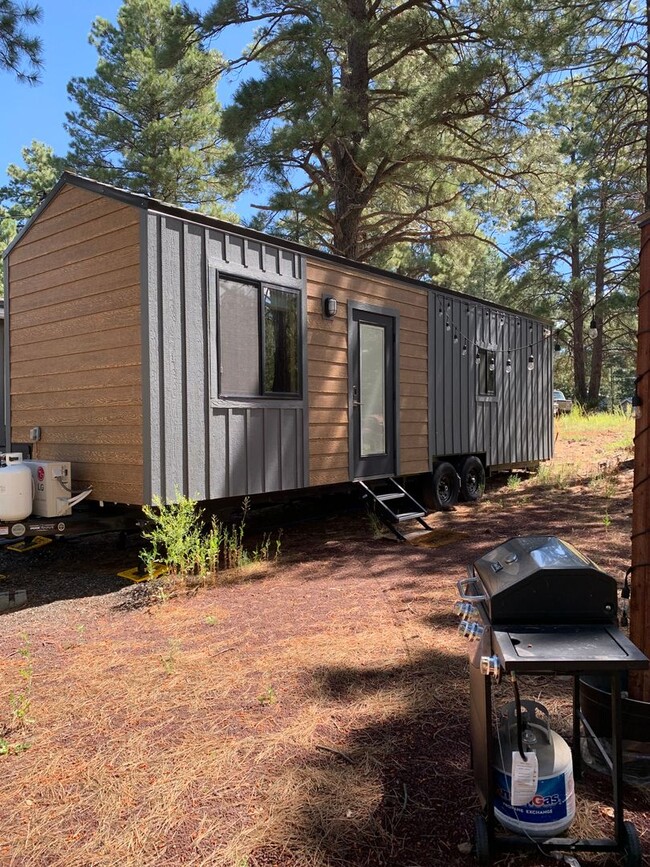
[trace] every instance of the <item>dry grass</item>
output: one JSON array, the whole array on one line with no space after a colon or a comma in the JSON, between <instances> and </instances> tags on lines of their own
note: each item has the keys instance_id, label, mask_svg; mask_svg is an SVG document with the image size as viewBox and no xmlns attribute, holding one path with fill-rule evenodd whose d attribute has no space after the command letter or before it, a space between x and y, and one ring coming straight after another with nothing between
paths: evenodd
<instances>
[{"instance_id":1,"label":"dry grass","mask_svg":"<svg viewBox=\"0 0 650 867\"><path fill-rule=\"evenodd\" d=\"M526 484L494 494L480 505L432 516L431 548L371 539L363 516L299 526L286 534L282 562L256 573L244 570L213 587L181 592L161 605L131 607L142 589L74 617L74 601L0 618L0 726L11 727L8 693L23 686L20 631L28 633L32 668L29 723L10 735L31 745L25 752L0 758L3 784L0 788L0 866L5 867L269 867L466 867L475 863L467 850L477 803L469 764L467 650L451 611L465 564L512 534L544 531L567 537L609 569L622 576L629 549L629 472L561 491L556 501L551 490L531 496ZM611 833L607 788L590 778L580 786L574 833L584 837ZM568 736L566 683L541 680L530 685L528 695L542 700L553 714L553 727ZM646 838L650 831L648 794L631 792L628 808ZM535 867L555 863L540 857L503 855L494 863ZM605 503L616 504L607 537L599 518ZM615 863L611 860L581 855L581 864ZM512 700L506 684L499 702ZM508 511L497 505L505 498L513 502Z\"/></svg>"},{"instance_id":2,"label":"dry grass","mask_svg":"<svg viewBox=\"0 0 650 867\"><path fill-rule=\"evenodd\" d=\"M46 865L243 864L255 851L289 852L302 864L327 864L329 855L312 844L316 829L327 829L329 850L351 836L369 841L389 834L377 817L384 791L380 772L391 749L389 741L362 739L351 748L356 733L410 716L449 710L448 685L434 670L422 671L416 685L401 625L386 606L377 624L346 618L305 635L293 634L267 644L259 638L260 617L252 614L247 632L228 628L232 612L206 592L201 597L174 599L163 606L114 616L64 643L35 640L43 649L34 653L33 712L29 751L4 763L0 858L5 864ZM5 685L15 679L15 656L4 660ZM458 678L465 679L461 653L455 663ZM232 587L236 594L251 588Z\"/></svg>"}]
</instances>

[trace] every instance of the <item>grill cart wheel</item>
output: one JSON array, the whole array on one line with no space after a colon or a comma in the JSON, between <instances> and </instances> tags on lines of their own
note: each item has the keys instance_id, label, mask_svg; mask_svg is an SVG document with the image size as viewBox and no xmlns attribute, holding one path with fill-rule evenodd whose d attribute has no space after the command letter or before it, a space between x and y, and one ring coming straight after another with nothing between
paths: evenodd
<instances>
[{"instance_id":1,"label":"grill cart wheel","mask_svg":"<svg viewBox=\"0 0 650 867\"><path fill-rule=\"evenodd\" d=\"M450 509L457 503L460 489L460 479L454 467L449 462L440 462L435 467L433 472L432 489L432 499L434 508L441 510Z\"/></svg>"},{"instance_id":2,"label":"grill cart wheel","mask_svg":"<svg viewBox=\"0 0 650 867\"><path fill-rule=\"evenodd\" d=\"M485 470L481 461L475 456L468 456L463 464L460 475L460 493L461 499L467 502L474 502L478 500L482 497L485 486Z\"/></svg>"},{"instance_id":3,"label":"grill cart wheel","mask_svg":"<svg viewBox=\"0 0 650 867\"><path fill-rule=\"evenodd\" d=\"M623 823L624 831L622 845L623 843L624 862L625 867L642 867L642 853L639 838L635 827L633 823L627 821Z\"/></svg>"},{"instance_id":4,"label":"grill cart wheel","mask_svg":"<svg viewBox=\"0 0 650 867\"><path fill-rule=\"evenodd\" d=\"M490 867L492 861L489 844L489 840L487 824L486 820L482 814L475 815L475 830L474 847L475 853L479 867Z\"/></svg>"}]
</instances>

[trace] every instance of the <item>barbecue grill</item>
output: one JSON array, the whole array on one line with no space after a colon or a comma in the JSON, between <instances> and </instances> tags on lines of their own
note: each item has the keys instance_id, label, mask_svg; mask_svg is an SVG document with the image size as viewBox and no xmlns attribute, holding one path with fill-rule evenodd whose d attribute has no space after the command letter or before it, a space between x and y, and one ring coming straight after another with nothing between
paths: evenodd
<instances>
[{"instance_id":1,"label":"barbecue grill","mask_svg":"<svg viewBox=\"0 0 650 867\"><path fill-rule=\"evenodd\" d=\"M513 538L468 566L468 577L458 582L460 631L474 642L470 647L470 730L473 771L483 812L476 818L475 851L480 865L490 865L497 850L540 849L545 852L609 852L624 853L628 867L641 867L641 850L635 826L623 820L622 789L621 675L626 671L648 667L649 661L617 627L617 581L568 543L551 535ZM526 833L499 833L495 816L495 741L498 735L493 722L492 689L504 676L512 680L518 721L519 749L525 761L522 743L522 703L519 697L519 678L529 675L572 675L573 683L572 745L573 774L577 779L581 776L580 726L597 745L611 771L614 815L614 837L599 839L579 839L568 836L531 837ZM611 759L580 711L579 678L584 673L608 674L611 684Z\"/></svg>"}]
</instances>

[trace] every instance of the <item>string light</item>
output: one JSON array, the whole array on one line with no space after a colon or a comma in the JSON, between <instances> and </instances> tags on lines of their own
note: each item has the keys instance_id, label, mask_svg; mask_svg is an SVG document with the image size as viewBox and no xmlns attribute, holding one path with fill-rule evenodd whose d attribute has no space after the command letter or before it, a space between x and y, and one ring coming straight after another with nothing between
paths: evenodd
<instances>
[{"instance_id":1,"label":"string light","mask_svg":"<svg viewBox=\"0 0 650 867\"><path fill-rule=\"evenodd\" d=\"M513 317L509 322L510 327L522 328L527 326L529 333L528 345L527 370L532 371L535 366L535 359L534 348L555 335L553 351L556 356L562 352L562 346L560 340L562 333L559 328L554 332L552 328L540 323L541 336L535 340L535 326L532 322ZM475 362L478 366L481 362L481 351L478 342L466 334L453 323L451 315L452 309L451 302L438 299L438 313L440 317L445 316L445 330L449 332L453 331L453 344L458 344L462 336L462 355L467 356L470 346L476 346ZM487 356L488 366L491 373L496 369L496 352L503 353L507 356L504 369L506 374L512 374L512 354L526 348L526 344L518 346L508 346L501 349L490 350L492 356ZM486 321L500 322L503 327L506 323L506 317L504 313L484 308ZM595 304L591 305L592 316L588 333L590 338L595 339L599 332L598 325L595 315ZM481 311L466 303L466 314L469 320L473 312L477 322ZM640 406L640 398L638 404L633 404L633 410ZM583 311L582 316L587 312Z\"/></svg>"}]
</instances>

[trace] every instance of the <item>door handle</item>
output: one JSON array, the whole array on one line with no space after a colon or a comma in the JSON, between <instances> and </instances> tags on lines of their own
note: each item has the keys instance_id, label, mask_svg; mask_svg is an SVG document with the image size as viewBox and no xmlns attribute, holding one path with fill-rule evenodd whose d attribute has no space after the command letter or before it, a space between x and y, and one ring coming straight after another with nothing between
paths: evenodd
<instances>
[{"instance_id":1,"label":"door handle","mask_svg":"<svg viewBox=\"0 0 650 867\"><path fill-rule=\"evenodd\" d=\"M362 402L358 400L353 400L352 403L353 406L361 406L362 404Z\"/></svg>"}]
</instances>

